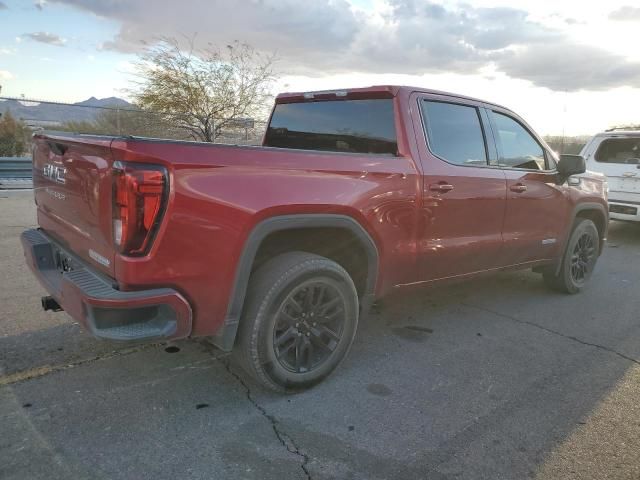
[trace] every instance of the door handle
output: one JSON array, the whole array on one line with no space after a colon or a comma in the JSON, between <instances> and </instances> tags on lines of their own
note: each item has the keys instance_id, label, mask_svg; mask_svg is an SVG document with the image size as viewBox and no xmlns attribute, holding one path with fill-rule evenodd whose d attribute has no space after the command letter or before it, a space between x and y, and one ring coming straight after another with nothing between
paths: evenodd
<instances>
[{"instance_id":1,"label":"door handle","mask_svg":"<svg viewBox=\"0 0 640 480\"><path fill-rule=\"evenodd\" d=\"M449 184L445 182L440 182L436 184L430 184L429 186L429 190L444 193L451 191L454 188L453 185Z\"/></svg>"},{"instance_id":2,"label":"door handle","mask_svg":"<svg viewBox=\"0 0 640 480\"><path fill-rule=\"evenodd\" d=\"M519 183L518 184L512 185L510 188L511 191L518 193L522 193L526 191L527 190L527 186L523 184Z\"/></svg>"}]
</instances>

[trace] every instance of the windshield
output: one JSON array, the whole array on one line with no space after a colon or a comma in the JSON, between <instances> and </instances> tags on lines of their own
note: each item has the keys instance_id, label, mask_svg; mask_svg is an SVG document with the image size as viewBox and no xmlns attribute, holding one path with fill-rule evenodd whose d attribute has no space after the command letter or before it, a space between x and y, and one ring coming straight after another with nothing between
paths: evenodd
<instances>
[{"instance_id":1,"label":"windshield","mask_svg":"<svg viewBox=\"0 0 640 480\"><path fill-rule=\"evenodd\" d=\"M603 140L595 154L596 161L604 163L629 164L640 164L640 138L612 138Z\"/></svg>"}]
</instances>

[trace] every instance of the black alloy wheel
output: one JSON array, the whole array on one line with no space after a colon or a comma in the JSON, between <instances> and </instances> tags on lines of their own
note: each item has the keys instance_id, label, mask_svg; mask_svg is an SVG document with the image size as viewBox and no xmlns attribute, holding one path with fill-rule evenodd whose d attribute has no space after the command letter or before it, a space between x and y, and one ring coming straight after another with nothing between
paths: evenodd
<instances>
[{"instance_id":1,"label":"black alloy wheel","mask_svg":"<svg viewBox=\"0 0 640 480\"><path fill-rule=\"evenodd\" d=\"M571 258L571 275L576 284L583 284L591 271L595 262L596 254L596 247L593 236L590 232L584 232L579 238L574 247Z\"/></svg>"},{"instance_id":2,"label":"black alloy wheel","mask_svg":"<svg viewBox=\"0 0 640 480\"><path fill-rule=\"evenodd\" d=\"M593 272L600 252L600 236L597 228L592 220L585 218L576 218L562 258L558 264L548 266L542 271L544 280L547 285L557 291L574 294L580 291L586 284Z\"/></svg>"},{"instance_id":3,"label":"black alloy wheel","mask_svg":"<svg viewBox=\"0 0 640 480\"><path fill-rule=\"evenodd\" d=\"M332 285L321 280L314 280L298 286L288 295L276 314L277 318L273 332L273 346L276 357L281 365L288 370L295 373L310 372L319 366L334 352L340 341L344 328L346 311L344 295Z\"/></svg>"}]
</instances>

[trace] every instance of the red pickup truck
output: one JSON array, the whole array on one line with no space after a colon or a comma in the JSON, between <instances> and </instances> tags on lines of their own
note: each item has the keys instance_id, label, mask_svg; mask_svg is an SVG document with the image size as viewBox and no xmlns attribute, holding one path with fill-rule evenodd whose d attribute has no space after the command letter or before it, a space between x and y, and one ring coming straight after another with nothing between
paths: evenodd
<instances>
[{"instance_id":1,"label":"red pickup truck","mask_svg":"<svg viewBox=\"0 0 640 480\"><path fill-rule=\"evenodd\" d=\"M27 263L50 294L42 299L44 309L64 310L98 338L127 341L159 341L189 337L209 337L220 349L236 351L245 369L265 386L282 391L309 387L326 377L344 358L354 338L357 324L374 300L397 288L463 278L497 270L533 268L553 287L575 294L590 277L607 233L608 215L605 177L587 173L581 156L556 156L520 117L504 107L459 95L410 87L379 86L338 91L281 94L276 99L262 147L234 146L140 138L47 133L35 134L33 154L35 197L39 227L21 234Z\"/></svg>"}]
</instances>

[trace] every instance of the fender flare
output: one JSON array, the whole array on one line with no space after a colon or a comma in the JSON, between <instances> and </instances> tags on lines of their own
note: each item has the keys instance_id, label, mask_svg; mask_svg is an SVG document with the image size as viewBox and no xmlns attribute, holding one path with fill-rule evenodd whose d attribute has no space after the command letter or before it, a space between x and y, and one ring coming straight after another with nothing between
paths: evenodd
<instances>
[{"instance_id":1,"label":"fender flare","mask_svg":"<svg viewBox=\"0 0 640 480\"><path fill-rule=\"evenodd\" d=\"M573 210L571 218L571 226L574 222L580 212L588 210L597 211L603 216L604 222L604 228L602 238L599 239L600 243L599 248L599 254L601 254L603 249L604 243L608 229L609 217L607 210L603 204L594 202L584 202L576 205ZM564 243L561 256L555 269L555 274L558 275L560 271L569 240L571 236L571 229L567 234Z\"/></svg>"},{"instance_id":2,"label":"fender flare","mask_svg":"<svg viewBox=\"0 0 640 480\"><path fill-rule=\"evenodd\" d=\"M361 224L351 217L346 215L332 214L292 214L271 217L259 222L250 232L244 244L239 260L224 322L215 336L211 337L211 342L223 351L231 351L235 341L253 263L261 243L267 236L275 232L284 230L306 228L340 228L348 230L356 236L364 248L367 256L368 272L364 293L361 299L361 311L365 312L373 302L378 272L379 258L378 250L375 242Z\"/></svg>"}]
</instances>

